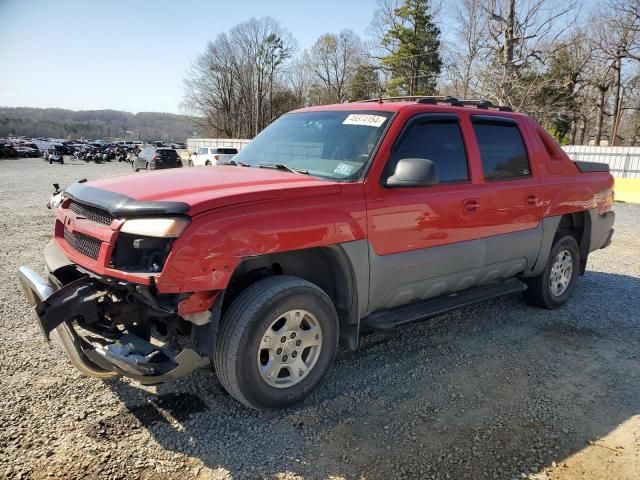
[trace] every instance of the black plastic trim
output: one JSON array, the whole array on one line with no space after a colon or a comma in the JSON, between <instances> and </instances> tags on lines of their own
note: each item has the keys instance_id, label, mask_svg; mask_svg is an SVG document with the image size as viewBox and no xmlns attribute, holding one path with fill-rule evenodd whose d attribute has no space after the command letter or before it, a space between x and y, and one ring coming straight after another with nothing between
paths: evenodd
<instances>
[{"instance_id":1,"label":"black plastic trim","mask_svg":"<svg viewBox=\"0 0 640 480\"><path fill-rule=\"evenodd\" d=\"M125 195L105 190L82 183L74 183L65 190L65 195L80 203L107 210L115 217L132 217L143 216L184 214L189 210L190 206L183 202L159 201L139 201Z\"/></svg>"},{"instance_id":2,"label":"black plastic trim","mask_svg":"<svg viewBox=\"0 0 640 480\"><path fill-rule=\"evenodd\" d=\"M389 330L404 324L440 315L459 308L497 297L524 291L526 287L524 283L518 279L511 279L498 284L476 287L460 292L421 301L373 313L361 320L361 325L375 330Z\"/></svg>"},{"instance_id":3,"label":"black plastic trim","mask_svg":"<svg viewBox=\"0 0 640 480\"><path fill-rule=\"evenodd\" d=\"M501 124L513 126L517 126L518 122L514 119L497 115L471 115L471 119L472 123L482 123Z\"/></svg>"},{"instance_id":4,"label":"black plastic trim","mask_svg":"<svg viewBox=\"0 0 640 480\"><path fill-rule=\"evenodd\" d=\"M574 162L580 171L581 172L603 172L610 173L610 168L609 164L600 162L593 162L574 160Z\"/></svg>"}]
</instances>

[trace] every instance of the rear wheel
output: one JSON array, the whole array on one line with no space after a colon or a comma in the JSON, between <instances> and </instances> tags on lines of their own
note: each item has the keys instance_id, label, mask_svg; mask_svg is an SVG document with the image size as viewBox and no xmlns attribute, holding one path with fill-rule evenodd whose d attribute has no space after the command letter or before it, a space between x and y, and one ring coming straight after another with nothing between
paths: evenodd
<instances>
[{"instance_id":1,"label":"rear wheel","mask_svg":"<svg viewBox=\"0 0 640 480\"><path fill-rule=\"evenodd\" d=\"M572 235L564 235L556 240L550 252L544 271L538 276L525 279L528 287L524 294L525 301L532 305L553 309L563 305L568 299L575 286L579 272L580 257L578 244Z\"/></svg>"},{"instance_id":2,"label":"rear wheel","mask_svg":"<svg viewBox=\"0 0 640 480\"><path fill-rule=\"evenodd\" d=\"M189 167L194 167L194 164L192 160L189 160L188 163Z\"/></svg>"},{"instance_id":3,"label":"rear wheel","mask_svg":"<svg viewBox=\"0 0 640 480\"><path fill-rule=\"evenodd\" d=\"M210 166L212 165L210 161L208 159L205 163L205 166Z\"/></svg>"},{"instance_id":4,"label":"rear wheel","mask_svg":"<svg viewBox=\"0 0 640 480\"><path fill-rule=\"evenodd\" d=\"M308 395L322 380L334 359L338 341L338 324L336 311L329 297L316 285L296 277L276 276L259 281L248 288L238 296L223 317L217 339L214 363L216 372L223 386L233 397L247 406L256 409L276 409L298 402Z\"/></svg>"}]
</instances>

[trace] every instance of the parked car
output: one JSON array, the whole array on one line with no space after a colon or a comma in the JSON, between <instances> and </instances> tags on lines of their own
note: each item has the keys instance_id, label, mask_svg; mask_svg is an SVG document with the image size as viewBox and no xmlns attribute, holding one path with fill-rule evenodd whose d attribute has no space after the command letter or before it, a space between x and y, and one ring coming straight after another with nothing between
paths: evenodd
<instances>
[{"instance_id":1,"label":"parked car","mask_svg":"<svg viewBox=\"0 0 640 480\"><path fill-rule=\"evenodd\" d=\"M40 154L39 150L34 149L30 147L16 147L15 149L19 157L28 158L36 158L40 156Z\"/></svg>"},{"instance_id":2,"label":"parked car","mask_svg":"<svg viewBox=\"0 0 640 480\"><path fill-rule=\"evenodd\" d=\"M143 149L133 161L132 165L135 172L141 170L153 170L182 167L182 162L176 150L171 148L160 148L151 146Z\"/></svg>"},{"instance_id":3,"label":"parked car","mask_svg":"<svg viewBox=\"0 0 640 480\"><path fill-rule=\"evenodd\" d=\"M232 159L238 152L237 148L223 147L200 147L197 151L192 154L189 160L189 166L203 166L220 165L226 163Z\"/></svg>"},{"instance_id":4,"label":"parked car","mask_svg":"<svg viewBox=\"0 0 640 480\"><path fill-rule=\"evenodd\" d=\"M18 147L24 147L31 148L37 151L39 155L40 151L40 150L37 144L30 142L21 142L18 144L13 146Z\"/></svg>"},{"instance_id":5,"label":"parked car","mask_svg":"<svg viewBox=\"0 0 640 480\"><path fill-rule=\"evenodd\" d=\"M51 145L48 150L46 150L43 157L46 162L47 160L49 164L56 163L64 164L64 154L65 148L59 145Z\"/></svg>"},{"instance_id":6,"label":"parked car","mask_svg":"<svg viewBox=\"0 0 640 480\"><path fill-rule=\"evenodd\" d=\"M5 143L4 144L0 143L0 158L16 158L19 156L18 153L15 148L11 144Z\"/></svg>"},{"instance_id":7,"label":"parked car","mask_svg":"<svg viewBox=\"0 0 640 480\"><path fill-rule=\"evenodd\" d=\"M45 337L56 337L78 369L101 379L121 374L148 385L171 381L211 362L225 390L245 405L258 409L275 409L298 402L316 388L332 365L339 344L356 350L361 329L383 331L467 305L509 294L521 294L528 304L554 309L566 303L586 265L590 252L609 246L613 232L613 179L606 165L571 161L551 136L532 118L487 103L426 96L413 101L380 100L301 109L283 116L263 131L226 166L159 173L153 177L120 176L70 185L56 214L54 238L43 251L48 274L44 279L26 266L18 274Z\"/></svg>"}]
</instances>

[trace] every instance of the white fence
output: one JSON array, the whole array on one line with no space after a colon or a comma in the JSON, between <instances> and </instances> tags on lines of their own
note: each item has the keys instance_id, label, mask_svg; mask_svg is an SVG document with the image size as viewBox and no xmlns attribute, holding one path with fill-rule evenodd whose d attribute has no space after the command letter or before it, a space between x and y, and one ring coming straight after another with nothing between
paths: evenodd
<instances>
[{"instance_id":1,"label":"white fence","mask_svg":"<svg viewBox=\"0 0 640 480\"><path fill-rule=\"evenodd\" d=\"M582 146L571 145L562 147L572 160L607 163L613 176L620 178L640 178L640 147L612 147L590 146Z\"/></svg>"},{"instance_id":2,"label":"white fence","mask_svg":"<svg viewBox=\"0 0 640 480\"><path fill-rule=\"evenodd\" d=\"M246 139L224 139L202 138L187 138L187 150L192 153L201 147L225 147L236 148L239 152L251 141Z\"/></svg>"}]
</instances>

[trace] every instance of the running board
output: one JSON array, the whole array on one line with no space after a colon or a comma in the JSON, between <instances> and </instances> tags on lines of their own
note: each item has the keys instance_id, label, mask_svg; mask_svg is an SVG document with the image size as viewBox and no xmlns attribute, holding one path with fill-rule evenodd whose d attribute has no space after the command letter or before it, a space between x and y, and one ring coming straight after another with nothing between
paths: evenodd
<instances>
[{"instance_id":1,"label":"running board","mask_svg":"<svg viewBox=\"0 0 640 480\"><path fill-rule=\"evenodd\" d=\"M405 324L426 319L446 313L450 311L486 300L510 294L523 292L527 287L520 279L512 279L501 283L476 287L456 293L431 299L416 302L386 310L375 312L362 319L359 325L376 330L386 331Z\"/></svg>"}]
</instances>

